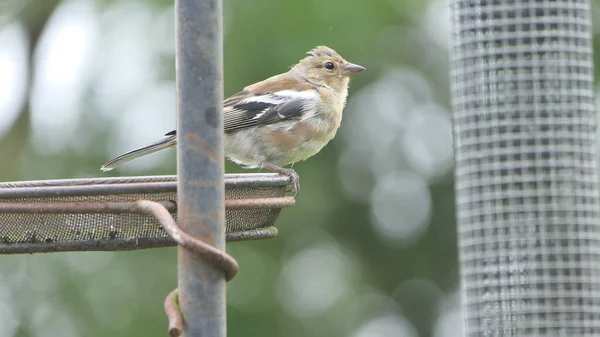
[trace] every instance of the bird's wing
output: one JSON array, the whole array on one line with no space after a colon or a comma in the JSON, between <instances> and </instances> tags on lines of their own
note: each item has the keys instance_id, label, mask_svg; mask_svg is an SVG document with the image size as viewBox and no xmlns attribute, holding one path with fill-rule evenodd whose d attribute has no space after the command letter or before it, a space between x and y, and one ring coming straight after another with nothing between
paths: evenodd
<instances>
[{"instance_id":1,"label":"bird's wing","mask_svg":"<svg viewBox=\"0 0 600 337\"><path fill-rule=\"evenodd\" d=\"M247 87L224 101L223 114L224 131L228 133L255 126L271 124L292 119L304 119L315 115L315 106L320 97L314 85L286 73L270 78ZM176 134L175 129L164 136L172 136Z\"/></svg>"},{"instance_id":2,"label":"bird's wing","mask_svg":"<svg viewBox=\"0 0 600 337\"><path fill-rule=\"evenodd\" d=\"M244 91L238 93L225 100L223 111L224 132L231 132L251 127L270 124L292 119L303 119L314 115L316 105L320 96L314 86L287 73L268 79L245 88Z\"/></svg>"},{"instance_id":3,"label":"bird's wing","mask_svg":"<svg viewBox=\"0 0 600 337\"><path fill-rule=\"evenodd\" d=\"M314 90L297 92L297 91L284 90L276 92L252 96L232 105L224 107L224 112L223 116L225 132L231 132L246 128L263 125L271 124L292 119L305 119L315 114L315 107L319 97L318 93Z\"/></svg>"}]
</instances>

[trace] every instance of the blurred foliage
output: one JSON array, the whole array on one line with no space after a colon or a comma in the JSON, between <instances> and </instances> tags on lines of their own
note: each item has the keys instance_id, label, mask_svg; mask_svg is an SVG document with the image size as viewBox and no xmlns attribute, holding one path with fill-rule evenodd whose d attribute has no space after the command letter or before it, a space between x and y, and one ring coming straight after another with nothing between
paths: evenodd
<instances>
[{"instance_id":1,"label":"blurred foliage","mask_svg":"<svg viewBox=\"0 0 600 337\"><path fill-rule=\"evenodd\" d=\"M381 175L403 171L417 176L421 173L405 153L437 152L426 146L422 151L413 138L407 138L404 127L385 133L398 141L378 158L352 154L349 149L359 148L363 135L360 130L350 134L348 126L360 114L365 128L380 123L379 118L405 116L409 107L401 101L384 104L370 94L395 69L414 74L416 94L410 96L410 105L449 107L447 33L443 1L383 0L280 1L264 0L224 0L224 45L225 95L233 94L246 85L286 70L311 48L322 44L331 46L349 60L368 68L353 79L347 111L339 136L315 158L293 166L302 178L302 191L295 207L284 210L278 225L281 234L274 240L230 244L227 249L241 264L240 274L228 285L228 336L459 336L460 319L455 314L449 323L443 317L456 313L457 267L453 188L449 163L433 177L421 177L427 207L419 232L395 240L377 229L371 196ZM30 79L17 118L8 129L0 132L0 177L1 181L102 176L100 165L124 149L142 144L174 127L174 106L166 99L166 110L157 112L168 119L153 120L157 115L139 113L127 124L129 104L145 94L159 100L163 91L175 93L171 27L172 1L89 0L9 0L0 6L4 26L21 22L25 28ZM163 298L176 284L176 248L117 253L68 253L27 256L3 256L0 265L0 336L165 336L167 324L162 307ZM97 18L99 41L94 46L88 72L69 123L45 114L55 111L33 99L40 54L42 37L57 9L82 2ZM115 80L113 93L102 76L113 71L109 59L120 60L118 45L130 52L132 41L109 35L113 24L148 25L159 37L142 35L147 27L138 28L139 40L155 44L139 51L153 53L148 67L134 73L144 79L131 82L141 88L136 91ZM174 152L149 159L155 163L111 174L173 174L175 170ZM412 217L410 206L397 215L396 226L403 227L403 219ZM413 83L410 76L400 75L388 79L402 81L409 90ZM351 99L364 89L363 104ZM58 137L67 137L64 142L43 147ZM243 170L228 162L226 172ZM142 130L126 131L139 120ZM391 167L387 166L394 158L404 158ZM401 208L403 200L390 201ZM415 97L425 91L420 104ZM446 157L451 146L443 144ZM133 137L145 133L145 140ZM58 41L67 47L71 41ZM350 161L341 161L345 153Z\"/></svg>"}]
</instances>

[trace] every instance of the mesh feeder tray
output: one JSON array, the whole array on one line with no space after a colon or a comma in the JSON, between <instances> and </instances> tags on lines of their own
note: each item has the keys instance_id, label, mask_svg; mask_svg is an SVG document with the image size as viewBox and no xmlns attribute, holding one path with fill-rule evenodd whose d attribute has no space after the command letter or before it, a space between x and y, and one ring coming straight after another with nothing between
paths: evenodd
<instances>
[{"instance_id":1,"label":"mesh feeder tray","mask_svg":"<svg viewBox=\"0 0 600 337\"><path fill-rule=\"evenodd\" d=\"M0 183L0 254L9 254L69 251L99 251L128 250L172 246L177 245L160 224L158 219L144 209L141 199L163 205L174 218L177 210L177 189L176 176L145 176L141 177L128 177L29 181ZM265 239L277 236L277 229L273 226L279 215L282 207L292 206L296 199L285 194L289 184L289 178L275 174L226 174L225 179L226 241Z\"/></svg>"}]
</instances>

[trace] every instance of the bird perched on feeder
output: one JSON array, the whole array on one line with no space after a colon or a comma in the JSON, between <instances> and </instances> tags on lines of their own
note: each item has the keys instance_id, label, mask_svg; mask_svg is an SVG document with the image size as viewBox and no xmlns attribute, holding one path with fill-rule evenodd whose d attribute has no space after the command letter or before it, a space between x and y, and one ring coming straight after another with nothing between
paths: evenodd
<instances>
[{"instance_id":1,"label":"bird perched on feeder","mask_svg":"<svg viewBox=\"0 0 600 337\"><path fill-rule=\"evenodd\" d=\"M319 46L307 52L308 56L302 59L287 72L248 86L242 91L226 99L223 106L224 144L225 156L234 162L249 168L265 168L289 177L296 195L299 189L299 177L294 171L283 166L307 159L320 151L335 135L340 125L348 93L349 81L350 76L365 69L364 67L348 62L332 49L325 46ZM101 167L101 171L108 171L127 161L171 147L176 146L176 130L167 133L165 138L149 145L130 151L111 160Z\"/></svg>"}]
</instances>

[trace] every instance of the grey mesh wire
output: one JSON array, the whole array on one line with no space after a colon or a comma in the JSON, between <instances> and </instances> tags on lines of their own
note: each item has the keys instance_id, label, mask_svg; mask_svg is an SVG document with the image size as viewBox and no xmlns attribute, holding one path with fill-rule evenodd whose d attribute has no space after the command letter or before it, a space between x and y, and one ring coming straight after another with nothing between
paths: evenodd
<instances>
[{"instance_id":1,"label":"grey mesh wire","mask_svg":"<svg viewBox=\"0 0 600 337\"><path fill-rule=\"evenodd\" d=\"M452 65L458 228L463 310L467 336L588 336L600 334L600 220L596 150L596 120L593 95L594 88L591 43L590 5L588 1L567 0L453 0L451 6L453 18Z\"/></svg>"},{"instance_id":2,"label":"grey mesh wire","mask_svg":"<svg viewBox=\"0 0 600 337\"><path fill-rule=\"evenodd\" d=\"M140 214L122 213L84 213L52 212L43 208L49 204L72 205L79 203L130 203L140 200L148 200L160 202L177 201L176 176L148 176L140 177L77 179L32 181L0 183L0 253L46 252L72 250L121 250L167 246L175 244L152 216ZM280 213L282 205L291 205L293 198L285 197L289 178L273 174L236 174L225 176L225 198L229 201L234 200L244 203L243 207L226 208L226 229L229 240L268 238L276 234L276 229L265 230L272 226ZM12 205L25 206L25 211L16 212Z\"/></svg>"}]
</instances>

